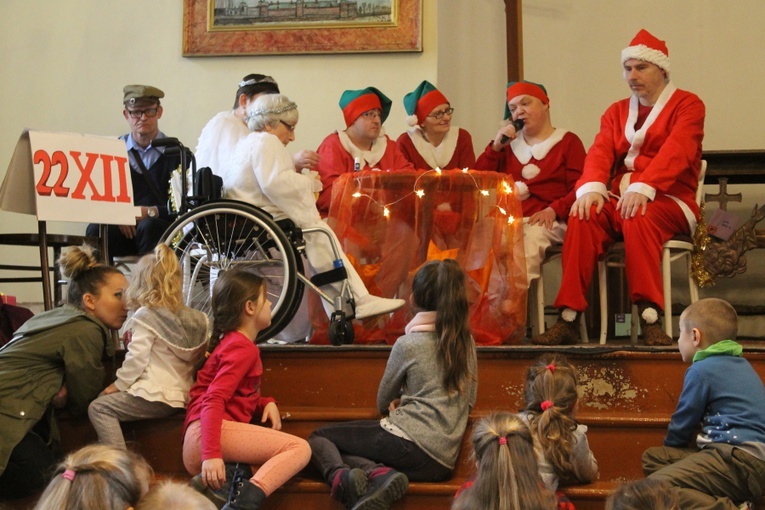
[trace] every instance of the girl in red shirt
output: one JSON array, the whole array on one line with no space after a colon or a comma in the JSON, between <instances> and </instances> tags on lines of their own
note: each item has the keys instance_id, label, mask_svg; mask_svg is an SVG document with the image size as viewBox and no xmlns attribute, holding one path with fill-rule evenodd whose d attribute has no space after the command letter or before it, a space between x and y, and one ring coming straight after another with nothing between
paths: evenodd
<instances>
[{"instance_id":1,"label":"girl in red shirt","mask_svg":"<svg viewBox=\"0 0 765 510\"><path fill-rule=\"evenodd\" d=\"M191 485L226 510L257 509L270 494L302 469L310 460L311 451L306 440L281 432L280 414L274 399L260 396L260 381L263 370L258 347L254 344L258 332L271 323L271 304L266 297L266 286L263 279L247 271L232 269L221 274L214 285L212 300L213 328L208 359L197 375L197 380L191 390L186 419L183 452L184 465L190 474L195 475ZM258 417L262 424L270 420L271 428L250 424L251 420ZM251 465L260 466L256 472Z\"/></svg>"}]
</instances>

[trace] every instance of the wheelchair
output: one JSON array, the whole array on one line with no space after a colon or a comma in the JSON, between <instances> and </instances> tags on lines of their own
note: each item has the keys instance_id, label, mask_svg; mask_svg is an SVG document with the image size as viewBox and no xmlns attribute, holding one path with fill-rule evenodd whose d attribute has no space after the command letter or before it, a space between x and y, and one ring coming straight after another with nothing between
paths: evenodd
<instances>
[{"instance_id":1,"label":"wheelchair","mask_svg":"<svg viewBox=\"0 0 765 510\"><path fill-rule=\"evenodd\" d=\"M294 317L298 310L306 287L317 293L321 299L333 306L328 332L330 341L334 346L353 343L354 331L350 320L354 317L355 306L347 279L347 275L335 243L331 243L335 257L335 269L309 277L304 274L303 255L305 248L304 233L316 232L328 235L320 229L298 229L290 219L275 221L271 215L260 208L248 203L220 198L221 180L206 167L197 171L193 153L175 139L154 140L154 146L163 145L169 150L181 150L181 168L188 168L187 159L191 161L192 193L182 193L175 207L179 214L159 241L173 248L179 259L182 270L184 300L188 306L210 314L212 289L216 279L221 272L237 267L253 272L266 280L268 297L272 304L271 325L259 332L256 342L260 343L276 336ZM334 300L321 289L322 285L343 281L340 294ZM181 190L188 190L186 172L181 171Z\"/></svg>"}]
</instances>

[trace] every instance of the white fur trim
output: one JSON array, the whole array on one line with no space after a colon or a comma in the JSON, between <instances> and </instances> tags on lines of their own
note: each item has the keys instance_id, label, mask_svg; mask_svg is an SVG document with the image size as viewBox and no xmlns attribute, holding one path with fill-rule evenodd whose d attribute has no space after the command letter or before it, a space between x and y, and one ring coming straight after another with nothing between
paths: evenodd
<instances>
[{"instance_id":1,"label":"white fur trim","mask_svg":"<svg viewBox=\"0 0 765 510\"><path fill-rule=\"evenodd\" d=\"M653 324L657 322L659 317L656 309L651 307L647 307L649 308L644 309L641 315L642 319L648 324Z\"/></svg>"},{"instance_id":2,"label":"white fur trim","mask_svg":"<svg viewBox=\"0 0 765 510\"><path fill-rule=\"evenodd\" d=\"M418 126L418 119L416 115L410 115L406 117L406 123L409 127L413 127Z\"/></svg>"},{"instance_id":3,"label":"white fur trim","mask_svg":"<svg viewBox=\"0 0 765 510\"><path fill-rule=\"evenodd\" d=\"M432 168L444 168L451 160L455 152L459 136L459 127L452 125L439 146L435 147L429 141L424 138L422 130L419 126L413 128L407 131L408 134L415 148L425 161Z\"/></svg>"},{"instance_id":4,"label":"white fur trim","mask_svg":"<svg viewBox=\"0 0 765 510\"><path fill-rule=\"evenodd\" d=\"M565 308L562 312L561 314L561 318L565 321L570 323L572 322L576 319L577 313L575 310L569 308Z\"/></svg>"},{"instance_id":5,"label":"white fur trim","mask_svg":"<svg viewBox=\"0 0 765 510\"><path fill-rule=\"evenodd\" d=\"M622 65L626 60L635 59L652 63L656 65L668 73L670 72L670 61L668 56L660 51L641 44L642 45L631 46L622 50L621 59Z\"/></svg>"},{"instance_id":6,"label":"white fur trim","mask_svg":"<svg viewBox=\"0 0 765 510\"><path fill-rule=\"evenodd\" d=\"M537 165L532 163L524 166L521 173L524 179L528 180L532 179L540 174L541 170Z\"/></svg>"},{"instance_id":7,"label":"white fur trim","mask_svg":"<svg viewBox=\"0 0 765 510\"><path fill-rule=\"evenodd\" d=\"M630 170L634 170L634 162L642 147L647 131L655 121L677 89L671 81L666 85L645 121L639 130L635 131L634 127L638 115L639 101L636 95L633 94L630 99L630 108L625 125L624 134L625 138L632 144L624 161L625 166Z\"/></svg>"},{"instance_id":8,"label":"white fur trim","mask_svg":"<svg viewBox=\"0 0 765 510\"><path fill-rule=\"evenodd\" d=\"M589 192L596 192L604 196L607 201L609 197L608 189L605 184L600 182L593 181L584 184L576 190L576 197L579 198L585 194Z\"/></svg>"},{"instance_id":9,"label":"white fur trim","mask_svg":"<svg viewBox=\"0 0 765 510\"><path fill-rule=\"evenodd\" d=\"M360 158L368 164L370 168L374 168L384 155L387 145L388 139L384 132L384 128L380 128L380 134L369 151L363 151L353 144L347 134L343 131L338 131L339 140L344 149L354 158Z\"/></svg>"},{"instance_id":10,"label":"white fur trim","mask_svg":"<svg viewBox=\"0 0 765 510\"><path fill-rule=\"evenodd\" d=\"M515 181L516 195L520 201L526 200L530 195L528 186L525 182L519 181Z\"/></svg>"},{"instance_id":11,"label":"white fur trim","mask_svg":"<svg viewBox=\"0 0 765 510\"><path fill-rule=\"evenodd\" d=\"M556 144L560 142L568 130L556 128L552 134L545 140L535 145L528 145L522 133L519 133L517 137L511 142L511 148L518 161L525 165L533 158L537 160L541 160L545 158L549 152Z\"/></svg>"}]
</instances>

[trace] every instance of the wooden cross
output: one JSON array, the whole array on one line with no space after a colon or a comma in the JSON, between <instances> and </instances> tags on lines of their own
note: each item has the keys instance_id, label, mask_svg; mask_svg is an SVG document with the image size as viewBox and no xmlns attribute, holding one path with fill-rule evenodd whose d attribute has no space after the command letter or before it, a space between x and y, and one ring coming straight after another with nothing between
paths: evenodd
<instances>
[{"instance_id":1,"label":"wooden cross","mask_svg":"<svg viewBox=\"0 0 765 510\"><path fill-rule=\"evenodd\" d=\"M705 202L720 202L720 210L727 211L727 202L742 202L742 193L730 194L727 193L727 186L728 178L718 177L719 191L717 194L705 194L704 197Z\"/></svg>"}]
</instances>

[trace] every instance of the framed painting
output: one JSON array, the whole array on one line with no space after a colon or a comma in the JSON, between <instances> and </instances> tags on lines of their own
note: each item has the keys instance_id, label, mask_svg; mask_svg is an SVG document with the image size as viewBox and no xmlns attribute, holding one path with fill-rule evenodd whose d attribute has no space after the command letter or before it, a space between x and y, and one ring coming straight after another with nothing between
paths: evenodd
<instances>
[{"instance_id":1,"label":"framed painting","mask_svg":"<svg viewBox=\"0 0 765 510\"><path fill-rule=\"evenodd\" d=\"M184 0L183 39L183 57L244 55L398 52L422 52L422 0Z\"/></svg>"}]
</instances>

